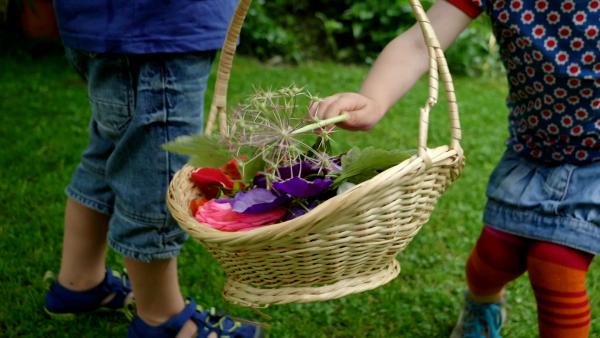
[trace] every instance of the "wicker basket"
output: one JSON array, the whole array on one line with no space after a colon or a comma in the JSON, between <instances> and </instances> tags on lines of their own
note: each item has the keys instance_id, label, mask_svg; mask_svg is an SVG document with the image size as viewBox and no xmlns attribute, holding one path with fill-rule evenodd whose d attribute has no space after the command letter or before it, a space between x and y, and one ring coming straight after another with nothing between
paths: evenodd
<instances>
[{"instance_id":1,"label":"wicker basket","mask_svg":"<svg viewBox=\"0 0 600 338\"><path fill-rule=\"evenodd\" d=\"M275 304L310 302L332 299L378 287L394 279L401 271L396 255L405 248L428 219L439 197L459 175L463 167L464 159L460 145L460 127L453 85L442 50L422 7L418 0L410 0L429 49L430 59L430 92L426 105L421 109L418 151L416 155L339 195L326 201L305 215L285 222L266 226L243 232L222 232L200 223L190 214L189 201L198 194L189 179L193 168L186 165L176 174L171 183L168 196L168 206L173 216L187 233L205 247L221 265L227 276L224 294L225 300L245 306L257 307ZM219 63L215 92L205 131L211 134L218 114L221 133L225 133L227 86L238 36L251 0L241 0L231 23ZM452 137L450 145L427 149L428 118L430 110L437 100L438 74L441 78L447 97Z\"/></svg>"}]
</instances>

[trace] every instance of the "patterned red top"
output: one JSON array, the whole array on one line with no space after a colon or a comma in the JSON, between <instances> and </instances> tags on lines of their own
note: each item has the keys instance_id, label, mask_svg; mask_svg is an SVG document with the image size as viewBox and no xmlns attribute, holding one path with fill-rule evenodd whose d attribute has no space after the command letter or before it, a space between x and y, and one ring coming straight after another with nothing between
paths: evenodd
<instances>
[{"instance_id":1,"label":"patterned red top","mask_svg":"<svg viewBox=\"0 0 600 338\"><path fill-rule=\"evenodd\" d=\"M509 121L510 138L507 142L516 151L524 156L553 164L563 163L584 164L600 160L600 0L581 1L567 0L560 1L542 0L446 0L474 18L484 11L491 17L494 34L499 44L501 56L506 70L509 84L509 93L507 104L510 110Z\"/></svg>"}]
</instances>

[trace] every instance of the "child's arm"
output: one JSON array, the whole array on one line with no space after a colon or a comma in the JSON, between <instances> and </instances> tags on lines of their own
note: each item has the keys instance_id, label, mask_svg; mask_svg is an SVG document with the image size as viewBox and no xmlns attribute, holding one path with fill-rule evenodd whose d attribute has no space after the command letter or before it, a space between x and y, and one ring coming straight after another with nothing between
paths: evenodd
<instances>
[{"instance_id":1,"label":"child's arm","mask_svg":"<svg viewBox=\"0 0 600 338\"><path fill-rule=\"evenodd\" d=\"M417 24L391 41L384 49L378 57L365 80L359 93L339 93L324 99L311 105L309 115L324 119L339 115L345 112L350 114L350 118L339 124L342 128L353 130L368 130L374 126L391 106L408 91L428 68L429 64L428 52L420 29ZM439 0L426 12L443 49L447 48L458 36L470 22L471 18L454 6L443 0Z\"/></svg>"}]
</instances>

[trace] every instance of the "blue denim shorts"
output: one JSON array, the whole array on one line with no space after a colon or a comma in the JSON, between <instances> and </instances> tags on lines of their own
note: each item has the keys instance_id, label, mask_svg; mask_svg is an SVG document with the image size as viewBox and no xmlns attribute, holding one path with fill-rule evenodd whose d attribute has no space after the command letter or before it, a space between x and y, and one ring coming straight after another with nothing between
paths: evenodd
<instances>
[{"instance_id":1,"label":"blue denim shorts","mask_svg":"<svg viewBox=\"0 0 600 338\"><path fill-rule=\"evenodd\" d=\"M490 178L487 190L488 201L484 213L484 223L494 228L524 237L556 243L598 255L600 251L600 161L582 166L567 164L550 167L521 157L511 150L507 150Z\"/></svg>"},{"instance_id":2,"label":"blue denim shorts","mask_svg":"<svg viewBox=\"0 0 600 338\"><path fill-rule=\"evenodd\" d=\"M144 261L170 258L177 256L187 236L168 213L165 201L168 185L175 172L187 161L186 157L164 151L161 145L181 135L202 132L204 96L214 52L205 52L178 54L130 55L114 54L95 54L67 48L67 58L88 84L88 94L92 112L89 128L89 143L66 191L67 195L79 203L101 213L110 215L108 242L115 251L129 258Z\"/></svg>"}]
</instances>

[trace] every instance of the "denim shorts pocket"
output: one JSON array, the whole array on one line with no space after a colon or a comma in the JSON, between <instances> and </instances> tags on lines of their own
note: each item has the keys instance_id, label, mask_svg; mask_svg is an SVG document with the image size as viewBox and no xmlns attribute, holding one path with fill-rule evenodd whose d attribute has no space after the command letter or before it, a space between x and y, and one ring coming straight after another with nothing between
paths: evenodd
<instances>
[{"instance_id":1,"label":"denim shorts pocket","mask_svg":"<svg viewBox=\"0 0 600 338\"><path fill-rule=\"evenodd\" d=\"M118 55L109 55L95 54L90 61L88 80L89 97L93 113L93 117L103 132L110 134L119 134L131 120L134 100L133 96L132 79L130 68L126 57Z\"/></svg>"},{"instance_id":2,"label":"denim shorts pocket","mask_svg":"<svg viewBox=\"0 0 600 338\"><path fill-rule=\"evenodd\" d=\"M115 135L120 133L131 120L131 114L130 109L127 105L123 105L90 99L93 113L93 119L97 122L98 126L104 134Z\"/></svg>"}]
</instances>

